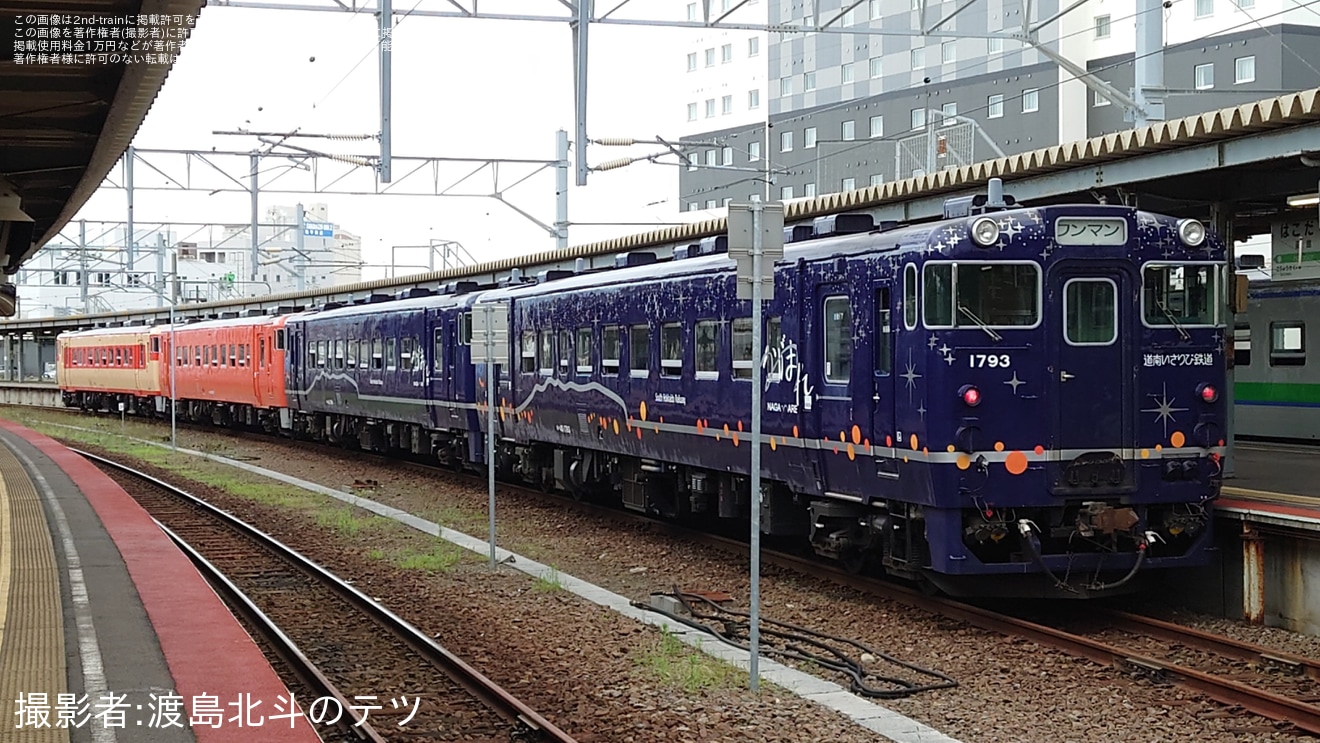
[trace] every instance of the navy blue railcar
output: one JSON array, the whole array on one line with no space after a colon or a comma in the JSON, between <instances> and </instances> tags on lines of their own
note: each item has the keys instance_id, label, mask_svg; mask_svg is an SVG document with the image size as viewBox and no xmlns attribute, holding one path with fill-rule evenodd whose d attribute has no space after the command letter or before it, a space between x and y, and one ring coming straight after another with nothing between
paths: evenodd
<instances>
[{"instance_id":1,"label":"navy blue railcar","mask_svg":"<svg viewBox=\"0 0 1320 743\"><path fill-rule=\"evenodd\" d=\"M860 568L868 563L963 594L1093 595L1135 587L1154 570L1204 564L1210 539L1208 504L1219 492L1223 428L1225 277L1223 245L1197 224L1114 205L1020 208L979 206L937 223L814 239L789 245L775 271L775 295L765 308L763 493L749 493L751 341L749 303L736 300L732 259L717 253L656 263L634 254L625 267L481 293L476 301L509 303L510 345L500 388L499 468L508 475L586 495L618 497L626 507L682 518L746 519L750 502L759 502L766 533L807 538L816 551Z\"/></svg>"}]
</instances>

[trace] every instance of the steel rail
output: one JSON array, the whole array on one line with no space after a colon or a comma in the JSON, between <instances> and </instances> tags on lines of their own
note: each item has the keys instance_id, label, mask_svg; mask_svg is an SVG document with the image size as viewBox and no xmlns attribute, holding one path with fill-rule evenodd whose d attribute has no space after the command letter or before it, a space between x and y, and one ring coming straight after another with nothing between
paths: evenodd
<instances>
[{"instance_id":1,"label":"steel rail","mask_svg":"<svg viewBox=\"0 0 1320 743\"><path fill-rule=\"evenodd\" d=\"M373 743L386 743L385 739L355 710L347 698L270 618L216 566L204 557L184 539L157 520L156 524L190 559L210 584L234 607L267 638L277 653L294 671L301 681L320 695L333 697L351 717L351 727L346 720L340 726Z\"/></svg>"},{"instance_id":2,"label":"steel rail","mask_svg":"<svg viewBox=\"0 0 1320 743\"><path fill-rule=\"evenodd\" d=\"M1105 615L1113 626L1137 634L1145 634L1155 638L1213 652L1225 656L1249 662L1260 662L1285 668L1314 680L1320 681L1320 660L1262 647L1254 644L1141 615L1118 611L1106 611Z\"/></svg>"},{"instance_id":3,"label":"steel rail","mask_svg":"<svg viewBox=\"0 0 1320 743\"><path fill-rule=\"evenodd\" d=\"M393 632L415 650L475 697L509 721L523 726L526 730L520 733L524 739L546 741L550 743L576 743L575 739L411 624L330 572L273 537L202 499L157 478L112 460L70 447L74 453L164 489L206 512L253 539L332 588L351 604L362 609Z\"/></svg>"}]
</instances>

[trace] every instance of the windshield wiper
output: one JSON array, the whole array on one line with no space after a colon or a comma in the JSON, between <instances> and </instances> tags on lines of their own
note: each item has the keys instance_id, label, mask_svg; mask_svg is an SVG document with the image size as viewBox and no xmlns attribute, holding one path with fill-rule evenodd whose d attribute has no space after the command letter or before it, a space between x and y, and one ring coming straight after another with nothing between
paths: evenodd
<instances>
[{"instance_id":1,"label":"windshield wiper","mask_svg":"<svg viewBox=\"0 0 1320 743\"><path fill-rule=\"evenodd\" d=\"M1177 320L1175 317L1160 300L1156 299L1155 303L1169 321L1178 331L1182 340L1186 341L1190 340L1190 336Z\"/></svg>"},{"instance_id":2,"label":"windshield wiper","mask_svg":"<svg viewBox=\"0 0 1320 743\"><path fill-rule=\"evenodd\" d=\"M995 341L999 341L1003 338L966 307L962 305L958 305L958 310L971 319L978 327L984 331Z\"/></svg>"}]
</instances>

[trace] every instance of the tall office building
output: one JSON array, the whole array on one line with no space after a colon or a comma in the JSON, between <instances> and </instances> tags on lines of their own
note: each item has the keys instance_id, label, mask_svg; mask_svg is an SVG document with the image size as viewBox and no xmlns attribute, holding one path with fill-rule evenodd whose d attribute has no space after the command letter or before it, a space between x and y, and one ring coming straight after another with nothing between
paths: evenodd
<instances>
[{"instance_id":1,"label":"tall office building","mask_svg":"<svg viewBox=\"0 0 1320 743\"><path fill-rule=\"evenodd\" d=\"M696 211L767 193L764 181L748 180L745 168L769 168L770 199L790 199L849 190L1133 127L1121 96L1133 97L1139 8L1149 6L1143 19L1159 23L1164 45L1143 53L1144 62L1162 69L1164 86L1146 97L1163 104L1163 119L1172 119L1320 85L1320 14L1292 0L1171 0L1162 4L1135 0L1090 0L1075 7L1059 0L864 0L766 0L760 22L827 29L814 32L769 33L764 58L770 147L766 147L765 121L737 122L699 116L687 139L704 141L686 148L693 164L681 170L679 189L684 210ZM1084 70L1122 94L1114 97L1080 80L1076 70ZM927 35L909 35L912 29L927 29ZM999 31L1016 37L986 38ZM1145 107L1158 118L1158 107Z\"/></svg>"}]
</instances>

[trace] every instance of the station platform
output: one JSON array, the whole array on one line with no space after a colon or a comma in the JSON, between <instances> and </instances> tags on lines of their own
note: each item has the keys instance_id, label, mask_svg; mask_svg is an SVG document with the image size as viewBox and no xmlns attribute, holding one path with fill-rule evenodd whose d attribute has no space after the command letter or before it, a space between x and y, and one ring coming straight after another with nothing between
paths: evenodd
<instances>
[{"instance_id":1,"label":"station platform","mask_svg":"<svg viewBox=\"0 0 1320 743\"><path fill-rule=\"evenodd\" d=\"M96 467L49 438L15 424L0 421L0 742L129 741L148 743L255 741L319 741L319 737L301 712L314 700L298 700L289 717L291 694L247 632L182 553L127 493Z\"/></svg>"},{"instance_id":2,"label":"station platform","mask_svg":"<svg viewBox=\"0 0 1320 743\"><path fill-rule=\"evenodd\" d=\"M1225 479L1220 497L1214 504L1216 513L1225 518L1247 521L1255 521L1307 531L1320 531L1320 447L1266 442L1238 441L1234 449L1234 477Z\"/></svg>"}]
</instances>

